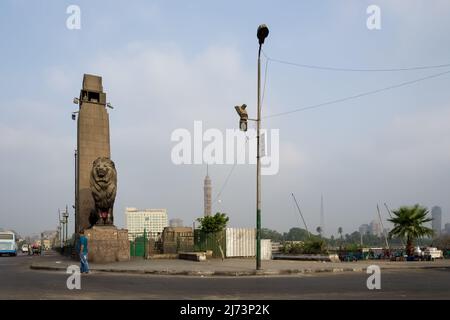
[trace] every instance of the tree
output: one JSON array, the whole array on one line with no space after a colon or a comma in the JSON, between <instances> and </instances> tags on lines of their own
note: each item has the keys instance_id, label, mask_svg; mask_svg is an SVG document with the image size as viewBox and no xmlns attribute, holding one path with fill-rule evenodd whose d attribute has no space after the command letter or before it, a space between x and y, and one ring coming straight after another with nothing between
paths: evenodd
<instances>
[{"instance_id":1,"label":"tree","mask_svg":"<svg viewBox=\"0 0 450 320\"><path fill-rule=\"evenodd\" d=\"M395 216L387 221L394 223L394 228L389 233L389 237L398 237L406 239L406 251L408 256L412 256L414 252L414 240L420 238L433 235L433 229L424 226L425 223L432 221L432 219L426 217L429 212L426 208L417 204L413 206L403 206L391 213Z\"/></svg>"},{"instance_id":2,"label":"tree","mask_svg":"<svg viewBox=\"0 0 450 320\"><path fill-rule=\"evenodd\" d=\"M224 230L229 220L229 216L228 218L225 213L222 213L218 212L213 216L207 216L200 218L196 220L201 223L200 228L203 232L208 233L214 233L219 232Z\"/></svg>"},{"instance_id":3,"label":"tree","mask_svg":"<svg viewBox=\"0 0 450 320\"><path fill-rule=\"evenodd\" d=\"M341 227L338 228L338 233L340 236L340 241L339 248L341 249L343 241L343 228Z\"/></svg>"},{"instance_id":4,"label":"tree","mask_svg":"<svg viewBox=\"0 0 450 320\"><path fill-rule=\"evenodd\" d=\"M261 231L261 238L264 239L271 239L272 241L279 242L283 241L283 235L277 231L266 228L262 228Z\"/></svg>"},{"instance_id":5,"label":"tree","mask_svg":"<svg viewBox=\"0 0 450 320\"><path fill-rule=\"evenodd\" d=\"M330 240L330 242L333 246L335 242L335 238L334 235L331 235Z\"/></svg>"},{"instance_id":6,"label":"tree","mask_svg":"<svg viewBox=\"0 0 450 320\"><path fill-rule=\"evenodd\" d=\"M223 237L222 231L225 229L227 224L229 220L225 213L218 212L213 216L207 216L197 219L198 222L200 222L200 230L206 233L219 233L219 236L217 237L217 241L220 252L221 252L222 260L224 260L224 254L223 249L221 244Z\"/></svg>"},{"instance_id":7,"label":"tree","mask_svg":"<svg viewBox=\"0 0 450 320\"><path fill-rule=\"evenodd\" d=\"M308 232L304 229L303 229L295 227L293 228L291 228L288 233L285 233L284 236L285 240L290 241L304 241L308 239L309 237Z\"/></svg>"},{"instance_id":8,"label":"tree","mask_svg":"<svg viewBox=\"0 0 450 320\"><path fill-rule=\"evenodd\" d=\"M316 230L320 237L322 237L322 229L319 225L316 229Z\"/></svg>"}]
</instances>

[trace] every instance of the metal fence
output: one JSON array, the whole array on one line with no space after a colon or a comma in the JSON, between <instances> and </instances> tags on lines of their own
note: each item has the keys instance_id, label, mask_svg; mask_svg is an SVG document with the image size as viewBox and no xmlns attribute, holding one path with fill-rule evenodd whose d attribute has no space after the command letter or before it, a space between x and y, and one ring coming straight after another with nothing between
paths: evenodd
<instances>
[{"instance_id":1,"label":"metal fence","mask_svg":"<svg viewBox=\"0 0 450 320\"><path fill-rule=\"evenodd\" d=\"M256 229L252 228L225 228L226 236L226 257L251 257L256 255Z\"/></svg>"},{"instance_id":2,"label":"metal fence","mask_svg":"<svg viewBox=\"0 0 450 320\"><path fill-rule=\"evenodd\" d=\"M227 228L221 232L215 233L205 233L200 230L195 230L194 237L194 246L196 251L204 251L211 250L214 258L222 258L222 253L224 258L251 257L255 257L256 253L256 230L252 228ZM270 239L261 239L261 255L263 260L270 260L272 256L272 245Z\"/></svg>"},{"instance_id":3,"label":"metal fence","mask_svg":"<svg viewBox=\"0 0 450 320\"><path fill-rule=\"evenodd\" d=\"M189 252L194 251L194 233L190 232L165 231L163 234L163 254L174 254L180 252Z\"/></svg>"},{"instance_id":4,"label":"metal fence","mask_svg":"<svg viewBox=\"0 0 450 320\"><path fill-rule=\"evenodd\" d=\"M148 257L157 254L176 254L179 252L187 252L194 251L194 236L192 232L184 232L166 231L163 233L148 233L145 231L142 233L129 233L130 245L130 256L135 257Z\"/></svg>"},{"instance_id":5,"label":"metal fence","mask_svg":"<svg viewBox=\"0 0 450 320\"><path fill-rule=\"evenodd\" d=\"M130 245L130 257L147 257L154 254L158 254L163 252L162 246L162 242L160 238L160 234L154 233L148 233L145 231L141 233L129 233Z\"/></svg>"},{"instance_id":6,"label":"metal fence","mask_svg":"<svg viewBox=\"0 0 450 320\"><path fill-rule=\"evenodd\" d=\"M194 247L195 251L208 251L208 250L212 251L212 256L216 258L222 258L222 252L225 258L226 242L226 238L225 231L220 232L216 233L206 233L198 229L194 231Z\"/></svg>"}]
</instances>

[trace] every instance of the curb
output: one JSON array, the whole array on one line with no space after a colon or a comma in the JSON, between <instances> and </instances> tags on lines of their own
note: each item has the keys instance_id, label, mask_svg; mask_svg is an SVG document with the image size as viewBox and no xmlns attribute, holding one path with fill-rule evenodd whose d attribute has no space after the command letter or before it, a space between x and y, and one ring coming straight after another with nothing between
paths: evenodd
<instances>
[{"instance_id":1,"label":"curb","mask_svg":"<svg viewBox=\"0 0 450 320\"><path fill-rule=\"evenodd\" d=\"M264 270L238 271L204 271L184 270L180 271L176 270L148 270L126 269L94 268L90 271L105 273L139 274L157 275L166 276L186 276L209 277L236 277L259 276L295 275L300 274L327 273L361 272L365 272L366 267L359 268L330 268L312 269L308 268L298 269ZM59 271L65 271L67 267L59 266L55 266L31 265L30 268L34 270ZM411 268L412 269L450 269L450 266L422 266ZM387 270L400 270L405 268L388 268Z\"/></svg>"},{"instance_id":2,"label":"curb","mask_svg":"<svg viewBox=\"0 0 450 320\"><path fill-rule=\"evenodd\" d=\"M229 277L252 276L266 276L289 275L302 274L325 273L363 272L366 270L366 267L360 267L358 268L324 268L316 269L304 268L300 269L262 270L240 271L203 271L185 270L181 271L166 269L168 270L150 270L128 269L95 268L92 268L91 271L105 273L137 274L159 275L166 276L197 276L202 277L209 276ZM66 266L56 266L34 265L33 264L29 267L34 270L59 271L66 271ZM416 266L407 269L450 269L450 266ZM405 268L388 268L384 270L400 270Z\"/></svg>"},{"instance_id":3,"label":"curb","mask_svg":"<svg viewBox=\"0 0 450 320\"><path fill-rule=\"evenodd\" d=\"M268 276L285 275L327 272L334 273L348 271L362 271L360 270L334 268L316 269L316 270L305 268L301 269L263 270L239 271L203 271L185 270L181 271L173 270L147 270L125 269L95 268L91 268L91 271L105 273L139 274L160 275L185 276L226 276L230 277L249 276ZM36 270L53 271L65 271L67 266L56 266L34 265L30 265L30 269Z\"/></svg>"}]
</instances>

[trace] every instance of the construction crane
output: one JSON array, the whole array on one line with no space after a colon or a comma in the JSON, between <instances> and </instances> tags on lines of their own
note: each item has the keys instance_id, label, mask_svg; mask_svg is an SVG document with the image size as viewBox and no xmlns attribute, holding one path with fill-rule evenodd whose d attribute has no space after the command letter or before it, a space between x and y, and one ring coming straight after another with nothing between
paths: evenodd
<instances>
[{"instance_id":1,"label":"construction crane","mask_svg":"<svg viewBox=\"0 0 450 320\"><path fill-rule=\"evenodd\" d=\"M388 250L389 250L389 244L387 238L387 237L384 231L384 227L382 221L380 211L378 204L377 205L377 210L380 222L382 228L382 232L385 238L386 245Z\"/></svg>"},{"instance_id":2,"label":"construction crane","mask_svg":"<svg viewBox=\"0 0 450 320\"><path fill-rule=\"evenodd\" d=\"M386 203L384 203L384 207L385 206L390 217L392 220L392 216L391 212Z\"/></svg>"},{"instance_id":3,"label":"construction crane","mask_svg":"<svg viewBox=\"0 0 450 320\"><path fill-rule=\"evenodd\" d=\"M292 196L297 208L300 215L302 219L305 226L305 231L306 229L309 238L310 238L310 234L307 227L306 223L299 206L294 194L292 192L291 194Z\"/></svg>"},{"instance_id":4,"label":"construction crane","mask_svg":"<svg viewBox=\"0 0 450 320\"><path fill-rule=\"evenodd\" d=\"M392 220L392 217L393 219L391 212L391 211L386 203L384 203L384 205L388 213ZM402 246L405 246L405 244L402 237L401 239L400 237L400 240L402 244Z\"/></svg>"}]
</instances>

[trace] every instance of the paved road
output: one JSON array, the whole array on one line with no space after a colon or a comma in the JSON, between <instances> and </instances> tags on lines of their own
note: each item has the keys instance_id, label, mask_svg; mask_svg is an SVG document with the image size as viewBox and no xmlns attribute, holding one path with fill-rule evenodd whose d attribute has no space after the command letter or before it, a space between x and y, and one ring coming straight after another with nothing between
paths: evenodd
<instances>
[{"instance_id":1,"label":"paved road","mask_svg":"<svg viewBox=\"0 0 450 320\"><path fill-rule=\"evenodd\" d=\"M366 286L367 274L360 272L354 272L335 274L318 274L266 277L217 277L213 278L205 277L135 275L98 273L81 276L81 290L68 290L66 286L67 274L62 272L30 270L29 266L35 258L26 256L0 257L0 299L450 299L450 269L408 270L382 270L381 281L381 290L368 290Z\"/></svg>"}]
</instances>

